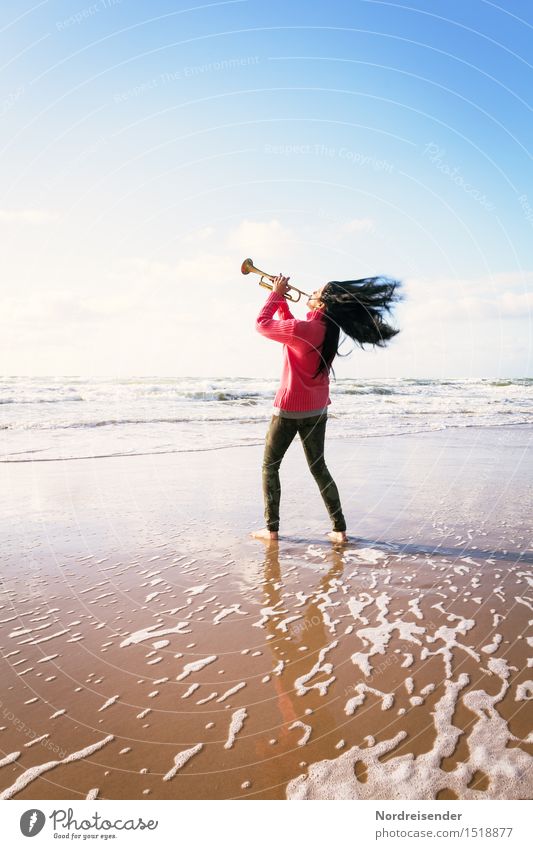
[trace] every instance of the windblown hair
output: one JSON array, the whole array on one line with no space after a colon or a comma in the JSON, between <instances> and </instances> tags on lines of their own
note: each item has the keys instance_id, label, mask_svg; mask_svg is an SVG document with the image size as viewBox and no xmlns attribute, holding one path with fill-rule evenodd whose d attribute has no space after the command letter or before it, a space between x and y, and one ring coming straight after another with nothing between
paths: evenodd
<instances>
[{"instance_id":1,"label":"windblown hair","mask_svg":"<svg viewBox=\"0 0 533 849\"><path fill-rule=\"evenodd\" d=\"M397 292L402 282L383 276L341 282L331 281L324 287L321 298L325 305L326 332L320 351L320 360L314 378L323 372L333 371L332 364L336 355L345 356L339 353L339 339L341 330L364 350L364 344L382 347L401 331L390 326L383 318L383 313L390 313L393 303L402 300L402 295Z\"/></svg>"}]
</instances>

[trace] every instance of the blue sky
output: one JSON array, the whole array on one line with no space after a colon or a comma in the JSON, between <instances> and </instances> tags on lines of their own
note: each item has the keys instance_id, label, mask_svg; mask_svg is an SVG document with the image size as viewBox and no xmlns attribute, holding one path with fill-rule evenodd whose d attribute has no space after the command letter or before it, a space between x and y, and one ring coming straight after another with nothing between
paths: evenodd
<instances>
[{"instance_id":1,"label":"blue sky","mask_svg":"<svg viewBox=\"0 0 533 849\"><path fill-rule=\"evenodd\" d=\"M532 68L527 60L533 22L530 2L455 2L268 2L185 3L102 0L93 3L48 1L39 3L3 2L0 20L1 74L0 217L4 264L0 295L0 354L5 374L277 375L281 350L255 334L254 321L266 292L239 272L245 255L271 273L282 271L307 292L330 280L386 274L403 280L406 299L394 315L401 332L387 350L357 352L338 363L337 376L523 376L531 374L533 187L530 145ZM303 318L307 309L302 305L293 311Z\"/></svg>"}]
</instances>

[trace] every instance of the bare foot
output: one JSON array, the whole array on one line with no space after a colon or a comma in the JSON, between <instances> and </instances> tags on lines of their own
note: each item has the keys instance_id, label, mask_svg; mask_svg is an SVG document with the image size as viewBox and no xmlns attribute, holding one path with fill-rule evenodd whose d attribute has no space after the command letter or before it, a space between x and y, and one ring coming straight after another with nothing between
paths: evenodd
<instances>
[{"instance_id":1,"label":"bare foot","mask_svg":"<svg viewBox=\"0 0 533 849\"><path fill-rule=\"evenodd\" d=\"M345 531L332 531L327 534L329 539L333 542L338 543L348 542L348 538Z\"/></svg>"},{"instance_id":2,"label":"bare foot","mask_svg":"<svg viewBox=\"0 0 533 849\"><path fill-rule=\"evenodd\" d=\"M273 531L269 531L266 527L262 529L257 531L250 532L250 536L264 541L278 541L278 532Z\"/></svg>"}]
</instances>

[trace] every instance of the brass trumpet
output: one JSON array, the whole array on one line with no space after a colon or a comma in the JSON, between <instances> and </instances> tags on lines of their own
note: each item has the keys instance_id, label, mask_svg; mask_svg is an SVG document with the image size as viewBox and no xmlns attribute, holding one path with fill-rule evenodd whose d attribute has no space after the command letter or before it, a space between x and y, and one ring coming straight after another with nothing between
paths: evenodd
<instances>
[{"instance_id":1,"label":"brass trumpet","mask_svg":"<svg viewBox=\"0 0 533 849\"><path fill-rule=\"evenodd\" d=\"M270 283L264 282L264 277L271 281L275 280L276 275L271 275L255 267L251 258L246 258L242 264L241 269L242 274L256 273L256 274L260 275L259 285L271 290L274 288ZM309 295L293 286L289 285L289 289L299 294L297 297L293 297L287 292L283 295L286 299L296 303L299 301L302 295L309 297Z\"/></svg>"}]
</instances>

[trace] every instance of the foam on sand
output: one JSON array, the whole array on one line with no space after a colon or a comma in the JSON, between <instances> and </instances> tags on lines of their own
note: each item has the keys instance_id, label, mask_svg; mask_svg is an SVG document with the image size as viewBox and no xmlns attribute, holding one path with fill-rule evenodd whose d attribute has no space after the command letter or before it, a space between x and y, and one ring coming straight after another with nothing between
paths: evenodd
<instances>
[{"instance_id":1,"label":"foam on sand","mask_svg":"<svg viewBox=\"0 0 533 849\"><path fill-rule=\"evenodd\" d=\"M33 746L34 745L39 743L46 739L50 737L49 733L45 733L39 737L37 737L30 741L24 744L24 746L28 748Z\"/></svg>"},{"instance_id":2,"label":"foam on sand","mask_svg":"<svg viewBox=\"0 0 533 849\"><path fill-rule=\"evenodd\" d=\"M296 720L289 726L288 731L297 728L302 728L304 732L301 738L297 742L297 746L302 746L306 745L311 735L312 731L312 726L306 724L299 720Z\"/></svg>"},{"instance_id":3,"label":"foam on sand","mask_svg":"<svg viewBox=\"0 0 533 849\"><path fill-rule=\"evenodd\" d=\"M228 690L217 699L217 702L222 702L232 695L233 695L242 689L246 686L246 682L240 682Z\"/></svg>"},{"instance_id":4,"label":"foam on sand","mask_svg":"<svg viewBox=\"0 0 533 849\"><path fill-rule=\"evenodd\" d=\"M214 691L213 690L208 696L201 699L196 702L197 705L202 705L212 700L218 696L218 692Z\"/></svg>"},{"instance_id":5,"label":"foam on sand","mask_svg":"<svg viewBox=\"0 0 533 849\"><path fill-rule=\"evenodd\" d=\"M119 698L119 694L109 698L98 710L100 712L106 709L116 703L116 702Z\"/></svg>"},{"instance_id":6,"label":"foam on sand","mask_svg":"<svg viewBox=\"0 0 533 849\"><path fill-rule=\"evenodd\" d=\"M297 678L294 682L295 691L298 696L302 696L309 691L313 689L317 689L322 697L325 695L330 684L335 680L335 676L331 676L325 681L317 682L307 687L307 682L317 674L322 673L328 675L332 672L333 666L330 662L324 662L325 655L339 644L335 639L332 643L320 650L318 658L316 662L309 672Z\"/></svg>"},{"instance_id":7,"label":"foam on sand","mask_svg":"<svg viewBox=\"0 0 533 849\"><path fill-rule=\"evenodd\" d=\"M533 680L529 680L517 685L515 699L515 701L522 701L526 700L528 701L533 699Z\"/></svg>"},{"instance_id":8,"label":"foam on sand","mask_svg":"<svg viewBox=\"0 0 533 849\"><path fill-rule=\"evenodd\" d=\"M348 700L345 706L345 712L348 716L353 715L356 709L364 703L367 693L374 694L382 699L381 710L389 710L394 704L394 693L384 693L367 685L363 682L358 684L354 688L358 695L353 697Z\"/></svg>"},{"instance_id":9,"label":"foam on sand","mask_svg":"<svg viewBox=\"0 0 533 849\"><path fill-rule=\"evenodd\" d=\"M113 735L109 735L102 740L73 753L63 759L52 761L32 767L23 772L12 785L4 790L0 795L0 799L10 799L17 794L42 774L53 769L61 764L66 764L86 758L102 748L115 739Z\"/></svg>"},{"instance_id":10,"label":"foam on sand","mask_svg":"<svg viewBox=\"0 0 533 849\"><path fill-rule=\"evenodd\" d=\"M379 611L377 618L379 625L360 629L356 632L358 637L363 641L364 645L370 645L369 652L358 651L351 655L352 662L359 667L365 676L370 677L373 668L370 662L370 658L377 654L384 655L395 630L402 641L414 643L418 645L423 645L418 637L426 633L426 629L413 623L398 619L389 622L388 617L391 598L386 592L382 592L374 601Z\"/></svg>"},{"instance_id":11,"label":"foam on sand","mask_svg":"<svg viewBox=\"0 0 533 849\"><path fill-rule=\"evenodd\" d=\"M6 756L0 760L0 767L2 767L10 764L17 760L20 757L21 753L20 751L14 751Z\"/></svg>"},{"instance_id":12,"label":"foam on sand","mask_svg":"<svg viewBox=\"0 0 533 849\"><path fill-rule=\"evenodd\" d=\"M170 781L176 774L188 761L203 749L203 743L199 743L194 746L177 754L174 758L174 765L169 772L164 775L162 781Z\"/></svg>"},{"instance_id":13,"label":"foam on sand","mask_svg":"<svg viewBox=\"0 0 533 849\"><path fill-rule=\"evenodd\" d=\"M287 799L435 799L440 791L451 791L459 799L530 799L531 787L527 777L533 765L533 758L519 748L508 748L508 742L518 739L510 733L505 720L495 711L495 704L502 699L508 687L509 669L505 661L495 664L491 658L491 671L502 679L500 691L493 697L482 690L470 691L463 696L462 703L478 717L467 739L469 756L467 761L458 763L452 771L446 771L441 768L442 761L454 753L458 739L465 732L451 724L460 693L469 684L469 676L463 672L456 681L445 680L445 693L435 706L433 717L436 736L431 750L420 755L407 754L389 758L384 764L378 760L382 755L393 750L406 736L406 732L400 732L395 737L364 749L355 746L336 759L321 761L310 766L307 775L302 775L290 782L287 788ZM488 789L481 791L469 786L475 774L485 776L488 781ZM358 762L362 764L365 776L363 781L358 779L362 769L356 770Z\"/></svg>"},{"instance_id":14,"label":"foam on sand","mask_svg":"<svg viewBox=\"0 0 533 849\"><path fill-rule=\"evenodd\" d=\"M434 636L430 635L427 636L427 641L433 643L439 640L444 642L444 646L431 653L428 648L424 648L421 653L421 661L432 655L442 655L444 663L446 677L451 679L452 673L453 648L459 648L479 662L481 655L469 647L459 642L457 638L458 634L464 636L475 626L475 621L471 619L464 619L459 617L459 621L455 627L442 626L437 629Z\"/></svg>"},{"instance_id":15,"label":"foam on sand","mask_svg":"<svg viewBox=\"0 0 533 849\"><path fill-rule=\"evenodd\" d=\"M225 750L233 747L237 734L242 730L245 720L248 716L246 708L240 708L233 713L230 723L227 741L224 745Z\"/></svg>"},{"instance_id":16,"label":"foam on sand","mask_svg":"<svg viewBox=\"0 0 533 849\"><path fill-rule=\"evenodd\" d=\"M213 655L202 659L185 664L182 672L176 678L177 681L180 681L188 677L189 675L202 669L206 666L212 663L218 659L218 655Z\"/></svg>"},{"instance_id":17,"label":"foam on sand","mask_svg":"<svg viewBox=\"0 0 533 849\"><path fill-rule=\"evenodd\" d=\"M189 686L189 687L185 693L181 696L182 700L187 698L200 687L200 683L194 683Z\"/></svg>"},{"instance_id":18,"label":"foam on sand","mask_svg":"<svg viewBox=\"0 0 533 849\"><path fill-rule=\"evenodd\" d=\"M200 594L204 592L208 587L209 589L210 584L205 584L201 585L195 586L183 591L184 595L195 596Z\"/></svg>"},{"instance_id":19,"label":"foam on sand","mask_svg":"<svg viewBox=\"0 0 533 849\"><path fill-rule=\"evenodd\" d=\"M177 625L171 628L158 628L158 625L153 625L135 632L134 632L120 643L120 647L125 647L133 644L137 644L148 639L151 639L155 637L165 636L169 634L174 634L191 633L187 629L190 624L188 621L179 621Z\"/></svg>"},{"instance_id":20,"label":"foam on sand","mask_svg":"<svg viewBox=\"0 0 533 849\"><path fill-rule=\"evenodd\" d=\"M213 620L213 624L217 625L229 616L235 613L241 615L247 615L246 611L240 611L241 603L236 603L228 607L223 609L217 614L215 616Z\"/></svg>"}]
</instances>

